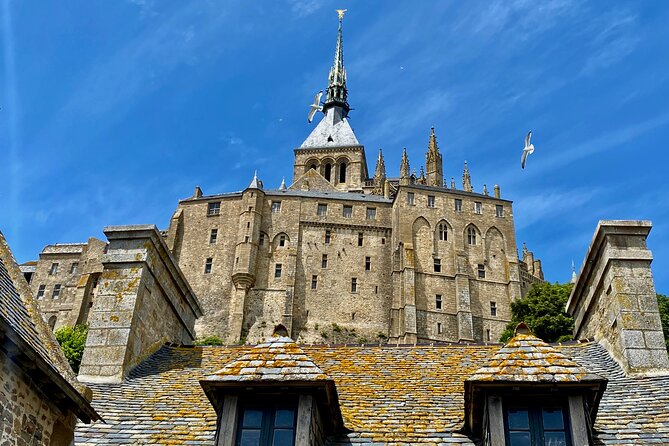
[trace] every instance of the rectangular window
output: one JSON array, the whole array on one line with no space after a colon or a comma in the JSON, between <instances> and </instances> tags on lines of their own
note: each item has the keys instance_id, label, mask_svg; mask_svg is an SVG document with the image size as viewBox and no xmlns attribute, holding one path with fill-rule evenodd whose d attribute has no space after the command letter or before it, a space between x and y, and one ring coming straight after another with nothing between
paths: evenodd
<instances>
[{"instance_id":1,"label":"rectangular window","mask_svg":"<svg viewBox=\"0 0 669 446\"><path fill-rule=\"evenodd\" d=\"M474 212L477 214L482 214L482 203L480 202L475 202L474 205Z\"/></svg>"},{"instance_id":2,"label":"rectangular window","mask_svg":"<svg viewBox=\"0 0 669 446\"><path fill-rule=\"evenodd\" d=\"M286 242L286 236L284 235L280 235L279 240L279 245L280 247L284 247Z\"/></svg>"},{"instance_id":3,"label":"rectangular window","mask_svg":"<svg viewBox=\"0 0 669 446\"><path fill-rule=\"evenodd\" d=\"M504 215L504 209L503 205L495 205L496 215L496 217L503 217Z\"/></svg>"},{"instance_id":4,"label":"rectangular window","mask_svg":"<svg viewBox=\"0 0 669 446\"><path fill-rule=\"evenodd\" d=\"M243 242L248 243L249 241L249 236L245 236L245 241Z\"/></svg>"},{"instance_id":5,"label":"rectangular window","mask_svg":"<svg viewBox=\"0 0 669 446\"><path fill-rule=\"evenodd\" d=\"M358 246L363 246L363 233L358 233Z\"/></svg>"},{"instance_id":6,"label":"rectangular window","mask_svg":"<svg viewBox=\"0 0 669 446\"><path fill-rule=\"evenodd\" d=\"M430 208L434 208L435 206L435 196L428 195L427 200L427 207Z\"/></svg>"},{"instance_id":7,"label":"rectangular window","mask_svg":"<svg viewBox=\"0 0 669 446\"><path fill-rule=\"evenodd\" d=\"M40 285L38 289L37 296L36 296L38 300L44 299L43 298L45 294L46 285Z\"/></svg>"},{"instance_id":8,"label":"rectangular window","mask_svg":"<svg viewBox=\"0 0 669 446\"><path fill-rule=\"evenodd\" d=\"M376 208L372 208L368 207L366 210L366 219L369 220L375 220L376 218Z\"/></svg>"},{"instance_id":9,"label":"rectangular window","mask_svg":"<svg viewBox=\"0 0 669 446\"><path fill-rule=\"evenodd\" d=\"M260 233L259 238L259 245L262 246L264 245L265 239L265 235L264 233Z\"/></svg>"},{"instance_id":10,"label":"rectangular window","mask_svg":"<svg viewBox=\"0 0 669 446\"><path fill-rule=\"evenodd\" d=\"M437 294L435 298L435 307L437 310L441 310L442 308L442 296L441 294Z\"/></svg>"},{"instance_id":11,"label":"rectangular window","mask_svg":"<svg viewBox=\"0 0 669 446\"><path fill-rule=\"evenodd\" d=\"M71 274L75 274L78 272L78 268L79 264L78 262L74 262L71 264L70 273Z\"/></svg>"},{"instance_id":12,"label":"rectangular window","mask_svg":"<svg viewBox=\"0 0 669 446\"><path fill-rule=\"evenodd\" d=\"M311 285L311 289L313 290L317 289L318 277L317 275L312 275Z\"/></svg>"},{"instance_id":13,"label":"rectangular window","mask_svg":"<svg viewBox=\"0 0 669 446\"><path fill-rule=\"evenodd\" d=\"M280 278L282 274L282 264L278 263L276 264L275 265L274 278Z\"/></svg>"},{"instance_id":14,"label":"rectangular window","mask_svg":"<svg viewBox=\"0 0 669 446\"><path fill-rule=\"evenodd\" d=\"M569 431L567 411L563 404L546 402L546 398L524 403L514 398L512 401L504 400L504 425L507 444L514 445L526 445L530 446L549 445L566 446L572 444Z\"/></svg>"},{"instance_id":15,"label":"rectangular window","mask_svg":"<svg viewBox=\"0 0 669 446\"><path fill-rule=\"evenodd\" d=\"M365 269L366 271L370 271L371 269L371 257L366 257L365 260Z\"/></svg>"},{"instance_id":16,"label":"rectangular window","mask_svg":"<svg viewBox=\"0 0 669 446\"><path fill-rule=\"evenodd\" d=\"M434 259L434 272L441 272L441 260L439 259Z\"/></svg>"},{"instance_id":17,"label":"rectangular window","mask_svg":"<svg viewBox=\"0 0 669 446\"><path fill-rule=\"evenodd\" d=\"M212 202L208 203L207 215L211 216L214 215L219 215L220 213L220 207L221 203L219 202Z\"/></svg>"},{"instance_id":18,"label":"rectangular window","mask_svg":"<svg viewBox=\"0 0 669 446\"><path fill-rule=\"evenodd\" d=\"M49 275L55 275L58 273L59 263L52 263L49 271Z\"/></svg>"},{"instance_id":19,"label":"rectangular window","mask_svg":"<svg viewBox=\"0 0 669 446\"><path fill-rule=\"evenodd\" d=\"M328 262L328 258L327 254L323 254L322 257L322 268L325 269L327 268Z\"/></svg>"},{"instance_id":20,"label":"rectangular window","mask_svg":"<svg viewBox=\"0 0 669 446\"><path fill-rule=\"evenodd\" d=\"M458 212L462 211L462 200L460 199L455 199L454 206L454 210Z\"/></svg>"},{"instance_id":21,"label":"rectangular window","mask_svg":"<svg viewBox=\"0 0 669 446\"><path fill-rule=\"evenodd\" d=\"M351 291L352 293L356 293L357 291L357 278L352 278L351 281Z\"/></svg>"},{"instance_id":22,"label":"rectangular window","mask_svg":"<svg viewBox=\"0 0 669 446\"><path fill-rule=\"evenodd\" d=\"M216 229L211 229L209 243L212 244L216 244L217 240L217 236L218 230Z\"/></svg>"},{"instance_id":23,"label":"rectangular window","mask_svg":"<svg viewBox=\"0 0 669 446\"><path fill-rule=\"evenodd\" d=\"M281 211L281 201L272 201L271 204L271 212L273 213L277 213Z\"/></svg>"},{"instance_id":24,"label":"rectangular window","mask_svg":"<svg viewBox=\"0 0 669 446\"><path fill-rule=\"evenodd\" d=\"M61 285L59 284L55 284L54 287L52 294L52 299L59 299L61 290Z\"/></svg>"},{"instance_id":25,"label":"rectangular window","mask_svg":"<svg viewBox=\"0 0 669 446\"><path fill-rule=\"evenodd\" d=\"M442 334L442 325L441 323L437 323L437 334Z\"/></svg>"},{"instance_id":26,"label":"rectangular window","mask_svg":"<svg viewBox=\"0 0 669 446\"><path fill-rule=\"evenodd\" d=\"M325 217L327 214L327 204L321 204L319 203L317 207L317 215L320 217Z\"/></svg>"},{"instance_id":27,"label":"rectangular window","mask_svg":"<svg viewBox=\"0 0 669 446\"><path fill-rule=\"evenodd\" d=\"M447 241L448 239L448 228L446 224L441 222L438 226L439 238L440 241Z\"/></svg>"},{"instance_id":28,"label":"rectangular window","mask_svg":"<svg viewBox=\"0 0 669 446\"><path fill-rule=\"evenodd\" d=\"M331 230L326 230L325 233L325 244L330 244L331 240Z\"/></svg>"},{"instance_id":29,"label":"rectangular window","mask_svg":"<svg viewBox=\"0 0 669 446\"><path fill-rule=\"evenodd\" d=\"M204 270L204 274L207 274L211 273L212 269L213 262L213 258L206 258Z\"/></svg>"},{"instance_id":30,"label":"rectangular window","mask_svg":"<svg viewBox=\"0 0 669 446\"><path fill-rule=\"evenodd\" d=\"M415 196L413 192L408 192L407 195L407 204L410 205L414 205L415 203Z\"/></svg>"},{"instance_id":31,"label":"rectangular window","mask_svg":"<svg viewBox=\"0 0 669 446\"><path fill-rule=\"evenodd\" d=\"M344 205L343 208L342 214L344 218L351 218L352 216L352 206L346 205Z\"/></svg>"},{"instance_id":32,"label":"rectangular window","mask_svg":"<svg viewBox=\"0 0 669 446\"><path fill-rule=\"evenodd\" d=\"M497 311L496 302L490 302L490 313L493 317L497 316Z\"/></svg>"},{"instance_id":33,"label":"rectangular window","mask_svg":"<svg viewBox=\"0 0 669 446\"><path fill-rule=\"evenodd\" d=\"M280 445L293 446L295 442L297 403L283 401L279 403L267 401L263 403L247 404L242 405L238 418L236 445L249 445L276 446Z\"/></svg>"},{"instance_id":34,"label":"rectangular window","mask_svg":"<svg viewBox=\"0 0 669 446\"><path fill-rule=\"evenodd\" d=\"M486 276L485 265L483 264L478 264L477 268L478 272L478 278L485 278Z\"/></svg>"}]
</instances>

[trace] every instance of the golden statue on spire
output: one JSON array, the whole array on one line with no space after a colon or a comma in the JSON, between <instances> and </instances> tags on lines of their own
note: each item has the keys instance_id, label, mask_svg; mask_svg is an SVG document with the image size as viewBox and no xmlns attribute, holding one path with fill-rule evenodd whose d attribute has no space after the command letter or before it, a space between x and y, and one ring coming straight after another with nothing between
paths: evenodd
<instances>
[{"instance_id":1,"label":"golden statue on spire","mask_svg":"<svg viewBox=\"0 0 669 446\"><path fill-rule=\"evenodd\" d=\"M348 9L339 9L335 11L339 14L338 15L340 21L342 20L344 15L347 10Z\"/></svg>"}]
</instances>

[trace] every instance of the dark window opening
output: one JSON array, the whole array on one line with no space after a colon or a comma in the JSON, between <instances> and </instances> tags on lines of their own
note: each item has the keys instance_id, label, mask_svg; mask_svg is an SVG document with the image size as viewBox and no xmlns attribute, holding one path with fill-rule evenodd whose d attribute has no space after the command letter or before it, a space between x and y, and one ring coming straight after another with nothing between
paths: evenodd
<instances>
[{"instance_id":1,"label":"dark window opening","mask_svg":"<svg viewBox=\"0 0 669 446\"><path fill-rule=\"evenodd\" d=\"M330 244L331 240L331 232L330 230L326 230L325 233L325 244Z\"/></svg>"},{"instance_id":2,"label":"dark window opening","mask_svg":"<svg viewBox=\"0 0 669 446\"><path fill-rule=\"evenodd\" d=\"M330 163L329 163L325 165L324 172L324 177L327 181L331 181L331 173L332 167Z\"/></svg>"},{"instance_id":3,"label":"dark window opening","mask_svg":"<svg viewBox=\"0 0 669 446\"><path fill-rule=\"evenodd\" d=\"M311 289L313 290L317 289L318 277L317 275L312 275L311 285Z\"/></svg>"},{"instance_id":4,"label":"dark window opening","mask_svg":"<svg viewBox=\"0 0 669 446\"><path fill-rule=\"evenodd\" d=\"M441 260L439 259L434 259L434 272L441 272Z\"/></svg>"},{"instance_id":5,"label":"dark window opening","mask_svg":"<svg viewBox=\"0 0 669 446\"><path fill-rule=\"evenodd\" d=\"M207 274L211 273L212 269L213 262L213 258L207 258L205 262L204 274Z\"/></svg>"},{"instance_id":6,"label":"dark window opening","mask_svg":"<svg viewBox=\"0 0 669 446\"><path fill-rule=\"evenodd\" d=\"M217 236L218 230L216 229L212 229L210 233L210 237L209 242L211 244L216 244L217 240Z\"/></svg>"},{"instance_id":7,"label":"dark window opening","mask_svg":"<svg viewBox=\"0 0 669 446\"><path fill-rule=\"evenodd\" d=\"M351 292L353 293L357 292L357 278L352 278L351 281Z\"/></svg>"},{"instance_id":8,"label":"dark window opening","mask_svg":"<svg viewBox=\"0 0 669 446\"><path fill-rule=\"evenodd\" d=\"M365 260L365 269L366 271L370 271L371 269L371 257L366 257Z\"/></svg>"},{"instance_id":9,"label":"dark window opening","mask_svg":"<svg viewBox=\"0 0 669 446\"><path fill-rule=\"evenodd\" d=\"M477 268L478 272L478 278L485 278L486 276L485 265L483 264L478 264Z\"/></svg>"},{"instance_id":10,"label":"dark window opening","mask_svg":"<svg viewBox=\"0 0 669 446\"><path fill-rule=\"evenodd\" d=\"M490 313L493 317L497 316L497 311L496 302L490 302Z\"/></svg>"},{"instance_id":11,"label":"dark window opening","mask_svg":"<svg viewBox=\"0 0 669 446\"><path fill-rule=\"evenodd\" d=\"M279 246L281 247L285 246L286 241L286 237L285 235L281 235L279 238Z\"/></svg>"},{"instance_id":12,"label":"dark window opening","mask_svg":"<svg viewBox=\"0 0 669 446\"><path fill-rule=\"evenodd\" d=\"M341 183L345 183L346 181L347 168L347 164L346 163L342 163L339 168L339 182Z\"/></svg>"},{"instance_id":13,"label":"dark window opening","mask_svg":"<svg viewBox=\"0 0 669 446\"><path fill-rule=\"evenodd\" d=\"M323 269L327 268L328 261L328 257L327 254L323 254L322 257L322 267Z\"/></svg>"},{"instance_id":14,"label":"dark window opening","mask_svg":"<svg viewBox=\"0 0 669 446\"><path fill-rule=\"evenodd\" d=\"M435 307L437 310L441 310L442 308L442 295L438 294L437 294L435 298Z\"/></svg>"},{"instance_id":15,"label":"dark window opening","mask_svg":"<svg viewBox=\"0 0 669 446\"><path fill-rule=\"evenodd\" d=\"M282 264L278 263L276 265L275 263L275 268L274 277L276 278L280 278L282 274Z\"/></svg>"},{"instance_id":16,"label":"dark window opening","mask_svg":"<svg viewBox=\"0 0 669 446\"><path fill-rule=\"evenodd\" d=\"M567 412L565 404L545 402L540 399L531 402L515 401L515 397L513 402L505 401L504 408L504 422L506 441L506 445L535 446L551 445L560 446L571 446Z\"/></svg>"},{"instance_id":17,"label":"dark window opening","mask_svg":"<svg viewBox=\"0 0 669 446\"><path fill-rule=\"evenodd\" d=\"M358 246L363 246L363 233L358 233Z\"/></svg>"}]
</instances>

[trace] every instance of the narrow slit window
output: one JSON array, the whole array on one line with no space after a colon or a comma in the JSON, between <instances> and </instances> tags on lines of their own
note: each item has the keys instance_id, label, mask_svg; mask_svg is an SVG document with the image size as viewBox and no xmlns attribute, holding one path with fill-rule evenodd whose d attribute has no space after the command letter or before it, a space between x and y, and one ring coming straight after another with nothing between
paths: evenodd
<instances>
[{"instance_id":1,"label":"narrow slit window","mask_svg":"<svg viewBox=\"0 0 669 446\"><path fill-rule=\"evenodd\" d=\"M371 269L371 256L370 258L369 256L365 258L365 269L366 271L370 271Z\"/></svg>"},{"instance_id":2,"label":"narrow slit window","mask_svg":"<svg viewBox=\"0 0 669 446\"><path fill-rule=\"evenodd\" d=\"M325 236L324 240L325 244L330 244L331 242L331 230L326 230L325 232Z\"/></svg>"},{"instance_id":3,"label":"narrow slit window","mask_svg":"<svg viewBox=\"0 0 669 446\"><path fill-rule=\"evenodd\" d=\"M434 272L438 273L441 272L441 260L439 259L434 259L434 265L433 263L434 271Z\"/></svg>"},{"instance_id":4,"label":"narrow slit window","mask_svg":"<svg viewBox=\"0 0 669 446\"><path fill-rule=\"evenodd\" d=\"M359 233L358 234L358 246L363 246L363 233L361 232Z\"/></svg>"},{"instance_id":5,"label":"narrow slit window","mask_svg":"<svg viewBox=\"0 0 669 446\"><path fill-rule=\"evenodd\" d=\"M55 284L54 287L52 294L52 299L59 299L61 291L61 284Z\"/></svg>"},{"instance_id":6,"label":"narrow slit window","mask_svg":"<svg viewBox=\"0 0 669 446\"><path fill-rule=\"evenodd\" d=\"M357 278L352 278L351 281L351 292L356 294L358 285L357 282Z\"/></svg>"},{"instance_id":7,"label":"narrow slit window","mask_svg":"<svg viewBox=\"0 0 669 446\"><path fill-rule=\"evenodd\" d=\"M207 274L211 273L212 269L213 262L213 258L206 258L204 270L204 274Z\"/></svg>"},{"instance_id":8,"label":"narrow slit window","mask_svg":"<svg viewBox=\"0 0 669 446\"><path fill-rule=\"evenodd\" d=\"M490 313L493 317L497 316L497 311L496 302L492 301L494 302L490 302Z\"/></svg>"},{"instance_id":9,"label":"narrow slit window","mask_svg":"<svg viewBox=\"0 0 669 446\"><path fill-rule=\"evenodd\" d=\"M312 275L311 285L311 289L314 290L318 289L317 288L318 282L318 276L316 275Z\"/></svg>"},{"instance_id":10,"label":"narrow slit window","mask_svg":"<svg viewBox=\"0 0 669 446\"><path fill-rule=\"evenodd\" d=\"M217 241L218 229L211 229L209 243L212 244L216 244Z\"/></svg>"},{"instance_id":11,"label":"narrow slit window","mask_svg":"<svg viewBox=\"0 0 669 446\"><path fill-rule=\"evenodd\" d=\"M437 294L435 297L435 307L437 310L441 310L442 308L442 296L441 294Z\"/></svg>"},{"instance_id":12,"label":"narrow slit window","mask_svg":"<svg viewBox=\"0 0 669 446\"><path fill-rule=\"evenodd\" d=\"M327 254L323 254L322 257L322 265L321 265L323 269L326 269L328 264L328 256Z\"/></svg>"}]
</instances>

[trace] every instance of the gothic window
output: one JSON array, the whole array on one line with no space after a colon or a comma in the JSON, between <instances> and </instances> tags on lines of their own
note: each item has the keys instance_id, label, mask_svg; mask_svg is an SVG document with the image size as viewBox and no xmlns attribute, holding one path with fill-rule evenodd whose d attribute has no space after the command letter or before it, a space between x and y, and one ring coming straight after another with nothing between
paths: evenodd
<instances>
[{"instance_id":1,"label":"gothic window","mask_svg":"<svg viewBox=\"0 0 669 446\"><path fill-rule=\"evenodd\" d=\"M490 312L491 316L496 317L497 315L497 311L496 302L492 301L490 303Z\"/></svg>"},{"instance_id":2,"label":"gothic window","mask_svg":"<svg viewBox=\"0 0 669 446\"><path fill-rule=\"evenodd\" d=\"M327 204L323 204L319 203L317 209L317 215L320 217L325 217L327 214Z\"/></svg>"},{"instance_id":3,"label":"gothic window","mask_svg":"<svg viewBox=\"0 0 669 446\"><path fill-rule=\"evenodd\" d=\"M475 202L474 205L474 212L477 214L482 214L482 203L480 202Z\"/></svg>"},{"instance_id":4,"label":"gothic window","mask_svg":"<svg viewBox=\"0 0 669 446\"><path fill-rule=\"evenodd\" d=\"M478 264L477 267L478 274L478 278L485 278L486 276L485 265L483 264Z\"/></svg>"},{"instance_id":5,"label":"gothic window","mask_svg":"<svg viewBox=\"0 0 669 446\"><path fill-rule=\"evenodd\" d=\"M52 263L49 271L49 275L55 275L58 273L59 263Z\"/></svg>"},{"instance_id":6,"label":"gothic window","mask_svg":"<svg viewBox=\"0 0 669 446\"><path fill-rule=\"evenodd\" d=\"M59 299L61 290L61 284L55 284L54 287L52 294L52 299Z\"/></svg>"},{"instance_id":7,"label":"gothic window","mask_svg":"<svg viewBox=\"0 0 669 446\"><path fill-rule=\"evenodd\" d=\"M207 274L211 273L212 269L213 262L213 258L207 258L205 262L204 274Z\"/></svg>"},{"instance_id":8,"label":"gothic window","mask_svg":"<svg viewBox=\"0 0 669 446\"><path fill-rule=\"evenodd\" d=\"M351 218L352 216L352 206L346 205L344 205L343 208L343 214L342 214L344 218Z\"/></svg>"},{"instance_id":9,"label":"gothic window","mask_svg":"<svg viewBox=\"0 0 669 446\"><path fill-rule=\"evenodd\" d=\"M347 164L346 163L342 163L339 168L339 182L341 183L345 183L346 181L347 168Z\"/></svg>"},{"instance_id":10,"label":"gothic window","mask_svg":"<svg viewBox=\"0 0 669 446\"><path fill-rule=\"evenodd\" d=\"M272 201L271 204L271 212L273 213L277 213L281 211L281 201Z\"/></svg>"},{"instance_id":11,"label":"gothic window","mask_svg":"<svg viewBox=\"0 0 669 446\"><path fill-rule=\"evenodd\" d=\"M444 223L440 223L438 227L439 236L439 240L442 241L447 241L448 231L447 225Z\"/></svg>"},{"instance_id":12,"label":"gothic window","mask_svg":"<svg viewBox=\"0 0 669 446\"><path fill-rule=\"evenodd\" d=\"M369 220L375 220L376 218L376 208L372 208L368 207L366 210L366 219Z\"/></svg>"},{"instance_id":13,"label":"gothic window","mask_svg":"<svg viewBox=\"0 0 669 446\"><path fill-rule=\"evenodd\" d=\"M496 213L496 217L503 217L504 215L504 209L503 205L496 205L495 207Z\"/></svg>"},{"instance_id":14,"label":"gothic window","mask_svg":"<svg viewBox=\"0 0 669 446\"><path fill-rule=\"evenodd\" d=\"M352 278L351 281L351 291L352 293L356 293L357 291L357 278Z\"/></svg>"},{"instance_id":15,"label":"gothic window","mask_svg":"<svg viewBox=\"0 0 669 446\"><path fill-rule=\"evenodd\" d=\"M207 215L211 216L220 214L220 207L221 203L219 202L212 202L208 203Z\"/></svg>"},{"instance_id":16,"label":"gothic window","mask_svg":"<svg viewBox=\"0 0 669 446\"><path fill-rule=\"evenodd\" d=\"M276 404L247 404L242 406L239 416L236 445L280 446L293 446L295 441L296 421L296 404L283 402Z\"/></svg>"},{"instance_id":17,"label":"gothic window","mask_svg":"<svg viewBox=\"0 0 669 446\"><path fill-rule=\"evenodd\" d=\"M458 212L462 211L462 200L460 199L455 199L454 204L454 209L457 213Z\"/></svg>"},{"instance_id":18,"label":"gothic window","mask_svg":"<svg viewBox=\"0 0 669 446\"><path fill-rule=\"evenodd\" d=\"M310 169L315 170L317 169L317 165L314 163L310 165Z\"/></svg>"},{"instance_id":19,"label":"gothic window","mask_svg":"<svg viewBox=\"0 0 669 446\"><path fill-rule=\"evenodd\" d=\"M434 259L434 272L441 272L441 260L439 259Z\"/></svg>"},{"instance_id":20,"label":"gothic window","mask_svg":"<svg viewBox=\"0 0 669 446\"><path fill-rule=\"evenodd\" d=\"M280 235L279 240L279 245L280 247L284 247L286 242L286 236L284 235Z\"/></svg>"},{"instance_id":21,"label":"gothic window","mask_svg":"<svg viewBox=\"0 0 669 446\"><path fill-rule=\"evenodd\" d=\"M215 227L214 229L211 229L209 243L212 244L216 244L218 231Z\"/></svg>"},{"instance_id":22,"label":"gothic window","mask_svg":"<svg viewBox=\"0 0 669 446\"><path fill-rule=\"evenodd\" d=\"M441 310L442 308L442 296L441 294L437 294L435 297L435 307L437 310Z\"/></svg>"},{"instance_id":23,"label":"gothic window","mask_svg":"<svg viewBox=\"0 0 669 446\"><path fill-rule=\"evenodd\" d=\"M331 177L332 165L329 163L327 163L324 168L324 177L327 181L331 181Z\"/></svg>"},{"instance_id":24,"label":"gothic window","mask_svg":"<svg viewBox=\"0 0 669 446\"><path fill-rule=\"evenodd\" d=\"M467 241L469 245L476 245L477 243L476 237L477 239L476 229L471 226L467 228Z\"/></svg>"},{"instance_id":25,"label":"gothic window","mask_svg":"<svg viewBox=\"0 0 669 446\"><path fill-rule=\"evenodd\" d=\"M435 196L428 195L427 200L427 207L430 208L434 208L435 206Z\"/></svg>"},{"instance_id":26,"label":"gothic window","mask_svg":"<svg viewBox=\"0 0 669 446\"><path fill-rule=\"evenodd\" d=\"M71 274L75 274L78 272L78 268L79 264L78 262L74 262L71 264L70 273Z\"/></svg>"},{"instance_id":27,"label":"gothic window","mask_svg":"<svg viewBox=\"0 0 669 446\"><path fill-rule=\"evenodd\" d=\"M276 263L275 266L274 278L280 278L282 274L282 264L280 263Z\"/></svg>"},{"instance_id":28,"label":"gothic window","mask_svg":"<svg viewBox=\"0 0 669 446\"><path fill-rule=\"evenodd\" d=\"M328 258L327 254L323 254L322 257L322 265L321 265L323 269L327 268L328 262Z\"/></svg>"},{"instance_id":29,"label":"gothic window","mask_svg":"<svg viewBox=\"0 0 669 446\"><path fill-rule=\"evenodd\" d=\"M541 446L545 445L566 446L571 445L571 439L569 433L567 412L564 404L557 403L551 404L545 400L519 401L514 398L505 400L504 415L504 421L506 444L513 446Z\"/></svg>"},{"instance_id":30,"label":"gothic window","mask_svg":"<svg viewBox=\"0 0 669 446\"><path fill-rule=\"evenodd\" d=\"M43 298L45 294L46 285L40 285L37 294L37 299L39 300L43 299Z\"/></svg>"}]
</instances>

